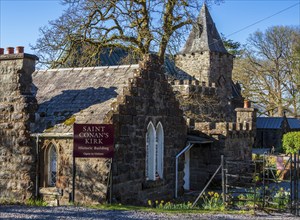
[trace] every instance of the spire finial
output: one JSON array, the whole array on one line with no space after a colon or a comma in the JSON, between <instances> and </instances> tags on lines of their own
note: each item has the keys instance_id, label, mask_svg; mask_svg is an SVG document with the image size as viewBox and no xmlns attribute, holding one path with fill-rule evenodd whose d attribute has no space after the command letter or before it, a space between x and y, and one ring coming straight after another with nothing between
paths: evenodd
<instances>
[{"instance_id":1,"label":"spire finial","mask_svg":"<svg viewBox=\"0 0 300 220\"><path fill-rule=\"evenodd\" d=\"M180 53L191 53L207 51L215 52L228 53L224 46L220 36L216 28L208 9L206 5L207 0L204 0L203 5L199 14L197 21L194 22L192 30L183 49Z\"/></svg>"}]
</instances>

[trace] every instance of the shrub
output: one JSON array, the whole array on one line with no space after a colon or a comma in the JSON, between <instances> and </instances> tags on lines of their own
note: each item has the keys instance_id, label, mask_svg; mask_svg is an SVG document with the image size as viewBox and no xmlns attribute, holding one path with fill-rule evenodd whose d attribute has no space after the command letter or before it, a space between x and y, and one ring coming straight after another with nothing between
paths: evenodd
<instances>
[{"instance_id":1,"label":"shrub","mask_svg":"<svg viewBox=\"0 0 300 220\"><path fill-rule=\"evenodd\" d=\"M295 154L300 150L300 132L290 132L285 134L284 133L283 140L283 148L286 153L290 153Z\"/></svg>"}]
</instances>

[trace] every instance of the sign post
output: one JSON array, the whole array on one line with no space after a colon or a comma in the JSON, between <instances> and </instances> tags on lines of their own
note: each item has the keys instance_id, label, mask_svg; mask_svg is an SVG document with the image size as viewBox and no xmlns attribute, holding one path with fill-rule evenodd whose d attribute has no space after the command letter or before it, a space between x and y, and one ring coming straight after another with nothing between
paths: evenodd
<instances>
[{"instance_id":1,"label":"sign post","mask_svg":"<svg viewBox=\"0 0 300 220\"><path fill-rule=\"evenodd\" d=\"M74 204L75 198L75 188L76 166L76 160L75 162L76 157L81 158L112 158L114 153L114 128L112 124L74 124L73 129L74 133L73 142L74 140L73 147L73 172L72 179L73 177L72 186L72 201Z\"/></svg>"}]
</instances>

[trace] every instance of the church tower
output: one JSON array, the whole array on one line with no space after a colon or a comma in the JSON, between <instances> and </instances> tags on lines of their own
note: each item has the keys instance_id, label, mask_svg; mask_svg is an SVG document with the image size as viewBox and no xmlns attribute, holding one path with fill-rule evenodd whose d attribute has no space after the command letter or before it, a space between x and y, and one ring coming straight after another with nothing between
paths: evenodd
<instances>
[{"instance_id":1,"label":"church tower","mask_svg":"<svg viewBox=\"0 0 300 220\"><path fill-rule=\"evenodd\" d=\"M205 82L207 86L214 84L222 90L222 95L227 96L226 98L230 99L232 94L232 78L233 56L227 52L206 5L204 3L196 22L194 24L191 32L183 49L176 57L175 61L177 67L182 74L183 75L189 75L193 78L201 82Z\"/></svg>"}]
</instances>

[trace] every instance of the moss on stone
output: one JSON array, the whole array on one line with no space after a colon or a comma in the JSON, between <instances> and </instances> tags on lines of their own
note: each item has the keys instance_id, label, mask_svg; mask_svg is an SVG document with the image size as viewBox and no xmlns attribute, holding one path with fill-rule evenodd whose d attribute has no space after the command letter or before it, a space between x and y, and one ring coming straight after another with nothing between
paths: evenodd
<instances>
[{"instance_id":1,"label":"moss on stone","mask_svg":"<svg viewBox=\"0 0 300 220\"><path fill-rule=\"evenodd\" d=\"M69 126L73 125L74 124L76 120L75 116L73 116L64 121L64 125Z\"/></svg>"}]
</instances>

